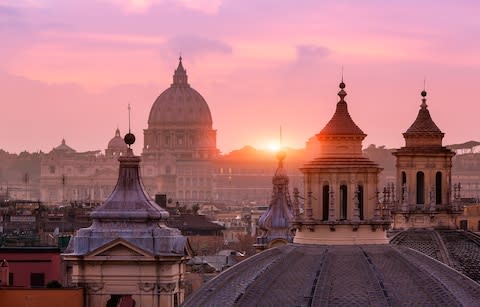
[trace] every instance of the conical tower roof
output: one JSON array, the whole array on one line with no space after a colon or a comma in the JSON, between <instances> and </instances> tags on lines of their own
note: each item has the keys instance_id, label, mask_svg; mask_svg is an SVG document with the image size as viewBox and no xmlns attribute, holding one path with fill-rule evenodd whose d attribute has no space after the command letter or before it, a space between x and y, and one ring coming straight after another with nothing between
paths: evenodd
<instances>
[{"instance_id":1,"label":"conical tower roof","mask_svg":"<svg viewBox=\"0 0 480 307\"><path fill-rule=\"evenodd\" d=\"M437 134L443 137L443 133L438 127L432 119L427 106L426 101L426 97L427 93L425 90L421 92L422 99L422 103L419 111L417 117L413 123L407 130L404 134L406 136L413 134Z\"/></svg>"},{"instance_id":2,"label":"conical tower roof","mask_svg":"<svg viewBox=\"0 0 480 307\"><path fill-rule=\"evenodd\" d=\"M341 100L337 104L336 109L334 114L330 120L326 125L320 132L319 135L353 135L366 136L362 130L358 127L352 119L348 111L348 107L346 102L344 99L347 94L344 89L346 84L342 81L339 86L341 90L337 93Z\"/></svg>"},{"instance_id":3,"label":"conical tower roof","mask_svg":"<svg viewBox=\"0 0 480 307\"><path fill-rule=\"evenodd\" d=\"M430 150L433 148L442 148L442 141L444 134L438 127L432 119L426 103L426 97L427 93L424 89L421 93L422 99L422 104L420 105L420 109L416 118L412 125L407 130L403 135L405 139L405 150L413 149L417 150Z\"/></svg>"}]
</instances>

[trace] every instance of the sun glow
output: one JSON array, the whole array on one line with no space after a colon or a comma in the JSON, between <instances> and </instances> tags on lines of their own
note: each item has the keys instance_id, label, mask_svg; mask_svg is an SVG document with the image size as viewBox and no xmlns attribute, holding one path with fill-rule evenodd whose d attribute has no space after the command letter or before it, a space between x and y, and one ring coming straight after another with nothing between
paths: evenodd
<instances>
[{"instance_id":1,"label":"sun glow","mask_svg":"<svg viewBox=\"0 0 480 307\"><path fill-rule=\"evenodd\" d=\"M271 151L273 152L277 152L280 151L281 147L279 143L275 143L271 142L273 143L269 143L267 148Z\"/></svg>"}]
</instances>

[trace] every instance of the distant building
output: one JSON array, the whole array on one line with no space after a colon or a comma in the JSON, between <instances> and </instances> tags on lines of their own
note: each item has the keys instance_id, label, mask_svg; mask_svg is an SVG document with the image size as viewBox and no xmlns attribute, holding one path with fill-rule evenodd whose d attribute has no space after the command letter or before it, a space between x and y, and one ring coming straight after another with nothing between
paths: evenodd
<instances>
[{"instance_id":1,"label":"distant building","mask_svg":"<svg viewBox=\"0 0 480 307\"><path fill-rule=\"evenodd\" d=\"M2 247L0 250L0 259L5 260L8 264L9 273L8 280L8 286L28 288L44 288L49 282L56 281L64 285L62 266L60 254L60 249L53 247Z\"/></svg>"},{"instance_id":2,"label":"distant building","mask_svg":"<svg viewBox=\"0 0 480 307\"><path fill-rule=\"evenodd\" d=\"M145 184L155 193L167 193L167 198L181 202L200 203L213 200L213 162L217 157L219 152L216 146L216 131L212 127L212 118L209 106L201 94L191 87L180 57L178 66L173 77L173 82L155 101L150 111L148 122L148 128L144 130L144 146L142 155L144 160L143 173Z\"/></svg>"},{"instance_id":3,"label":"distant building","mask_svg":"<svg viewBox=\"0 0 480 307\"><path fill-rule=\"evenodd\" d=\"M118 147L118 139L121 139L119 130L117 129L114 138L110 141L104 155L99 151L78 152L66 144L66 140L62 140L61 144L53 149L42 157L40 175L40 200L48 204L58 204L75 201L82 202L92 202L101 203L111 192L115 184L115 178L117 175L118 163L117 158L125 152Z\"/></svg>"}]
</instances>

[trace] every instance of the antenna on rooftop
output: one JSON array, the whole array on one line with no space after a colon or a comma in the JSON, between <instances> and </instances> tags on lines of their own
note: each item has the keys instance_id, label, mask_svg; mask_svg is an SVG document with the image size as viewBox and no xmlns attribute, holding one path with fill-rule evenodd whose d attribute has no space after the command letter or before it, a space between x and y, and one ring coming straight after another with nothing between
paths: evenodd
<instances>
[{"instance_id":1,"label":"antenna on rooftop","mask_svg":"<svg viewBox=\"0 0 480 307\"><path fill-rule=\"evenodd\" d=\"M279 144L281 149L283 147L282 138L282 128L280 124L279 136L279 140L280 141Z\"/></svg>"},{"instance_id":2,"label":"antenna on rooftop","mask_svg":"<svg viewBox=\"0 0 480 307\"><path fill-rule=\"evenodd\" d=\"M131 110L130 103L128 105L128 119L129 129L129 133L131 132L130 117Z\"/></svg>"},{"instance_id":3,"label":"antenna on rooftop","mask_svg":"<svg viewBox=\"0 0 480 307\"><path fill-rule=\"evenodd\" d=\"M125 135L124 140L128 146L130 150L131 145L135 142L135 137L131 132L130 115L131 111L130 102L128 105L128 114L129 132Z\"/></svg>"}]
</instances>

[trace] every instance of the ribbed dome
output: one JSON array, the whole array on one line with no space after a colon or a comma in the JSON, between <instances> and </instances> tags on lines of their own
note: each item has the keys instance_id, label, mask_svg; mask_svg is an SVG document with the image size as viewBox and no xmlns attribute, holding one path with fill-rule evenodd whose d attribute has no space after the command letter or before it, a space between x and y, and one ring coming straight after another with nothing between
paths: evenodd
<instances>
[{"instance_id":1,"label":"ribbed dome","mask_svg":"<svg viewBox=\"0 0 480 307\"><path fill-rule=\"evenodd\" d=\"M149 127L162 126L166 124L185 124L190 126L195 125L212 125L212 119L210 110L206 101L196 90L189 86L186 71L183 67L181 57L178 67L175 71L172 85L161 94L154 103L151 109L148 122Z\"/></svg>"},{"instance_id":2,"label":"ribbed dome","mask_svg":"<svg viewBox=\"0 0 480 307\"><path fill-rule=\"evenodd\" d=\"M185 301L182 306L186 307L193 306L477 306L480 299L480 285L457 271L449 268L441 263L414 250L405 247L384 244L364 245L313 245L289 244L281 247L269 249L243 261L211 279Z\"/></svg>"},{"instance_id":3,"label":"ribbed dome","mask_svg":"<svg viewBox=\"0 0 480 307\"><path fill-rule=\"evenodd\" d=\"M128 146L125 143L122 137L121 137L119 129L117 127L115 134L115 136L109 141L107 149L117 150L126 150Z\"/></svg>"}]
</instances>

